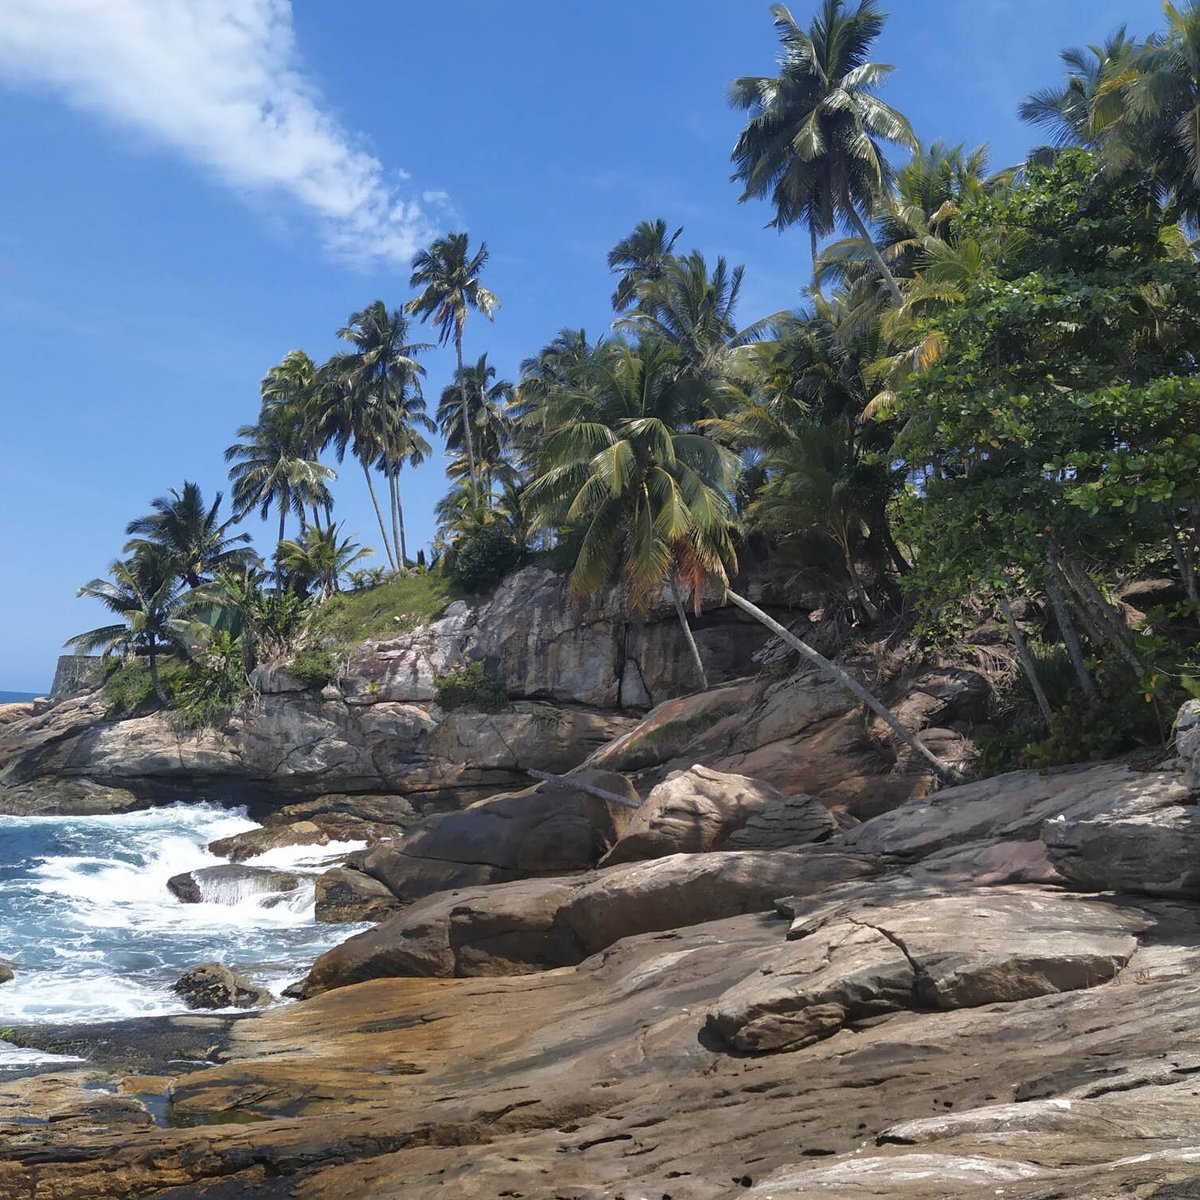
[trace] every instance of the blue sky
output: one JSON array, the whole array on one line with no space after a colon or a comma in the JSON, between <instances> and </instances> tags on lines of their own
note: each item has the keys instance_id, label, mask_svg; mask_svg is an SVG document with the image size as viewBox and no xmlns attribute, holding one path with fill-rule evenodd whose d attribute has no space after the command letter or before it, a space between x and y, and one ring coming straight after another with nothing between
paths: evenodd
<instances>
[{"instance_id":1,"label":"blue sky","mask_svg":"<svg viewBox=\"0 0 1200 1200\"><path fill-rule=\"evenodd\" d=\"M210 495L225 485L222 451L258 412L260 377L294 347L323 360L350 313L380 297L393 307L407 300L411 251L441 230L466 229L493 252L486 280L503 302L494 324L468 322L467 359L486 351L505 378L564 325L602 332L611 320L605 252L641 218L660 216L686 227L682 244L746 264L743 321L798 303L808 275L806 234L767 231L764 205L738 205L727 156L741 123L724 99L730 78L772 70L776 45L766 3L755 0L614 0L553 4L545 0L461 0L456 5L379 0L22 0L0 7L0 159L7 167L0 197L0 358L5 362L0 453L0 687L44 690L65 637L101 622L103 613L74 592L121 552L124 526L156 497L192 478ZM1157 0L884 0L890 17L876 57L897 67L884 95L908 115L922 139L990 143L996 167L1018 161L1037 138L1014 117L1023 95L1058 78L1061 48L1100 40L1123 22L1140 35L1162 24ZM432 505L443 490L441 455L404 479L410 548L432 538ZM337 486L337 516L368 545L374 527L360 474L347 468ZM427 392L434 400L453 372L452 351L429 354ZM812 7L802 0L792 10L804 22Z\"/></svg>"}]
</instances>

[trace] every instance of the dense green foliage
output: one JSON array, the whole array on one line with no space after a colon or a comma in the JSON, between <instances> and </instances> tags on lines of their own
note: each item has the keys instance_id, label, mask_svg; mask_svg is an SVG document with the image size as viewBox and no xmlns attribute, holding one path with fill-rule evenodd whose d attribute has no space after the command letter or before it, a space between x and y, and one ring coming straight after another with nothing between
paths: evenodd
<instances>
[{"instance_id":1,"label":"dense green foliage","mask_svg":"<svg viewBox=\"0 0 1200 1200\"><path fill-rule=\"evenodd\" d=\"M333 659L328 650L320 647L309 647L302 650L286 666L287 673L299 682L315 689L323 687L334 680L337 672Z\"/></svg>"},{"instance_id":2,"label":"dense green foliage","mask_svg":"<svg viewBox=\"0 0 1200 1200\"><path fill-rule=\"evenodd\" d=\"M471 662L460 669L435 680L438 704L447 711L467 707L486 713L501 712L508 707L508 697L502 685L488 674L483 664L479 662Z\"/></svg>"},{"instance_id":3,"label":"dense green foliage","mask_svg":"<svg viewBox=\"0 0 1200 1200\"><path fill-rule=\"evenodd\" d=\"M662 217L641 221L607 256L614 279L612 329L599 338L563 327L508 380L484 354L462 358L468 316L494 318L500 303L483 283L489 249L453 232L415 256L406 305L368 304L338 332L344 347L321 365L297 349L265 375L258 418L228 450L234 517L278 515L273 578L191 482L130 525L126 558L85 588L117 617L75 644L144 659L152 693L211 719L260 662L312 661L314 682L332 677L320 655L365 638L383 638L437 615L454 594L485 592L527 560L564 565L581 595L615 586L635 613L673 605L702 686L708 677L687 616L723 593L752 618L771 621L734 590L747 557L823 590L825 619L868 640L880 629L915 632L919 651L970 657L962 641L975 628L1010 647L985 766L1097 756L1165 739L1173 706L1200 679L1200 270L1200 0L1164 5L1165 25L1142 39L1121 31L1100 46L1064 52L1065 79L1026 98L1019 111L1053 140L1010 169L990 174L986 148L919 142L907 119L879 95L892 68L873 61L885 17L874 0L819 0L807 25L779 4L771 9L780 55L776 74L735 79L729 97L746 121L730 155L743 202L765 202L781 232L802 225L813 242L813 281L803 306L743 320L742 267L683 246L684 230ZM401 497L402 471L426 457L436 427L450 460L429 573L409 560ZM385 567L360 567L366 551L334 521L333 467L349 452L361 470L377 517ZM427 416L417 319L455 348L456 370ZM792 646L854 693L943 778L953 777L877 699L830 661L793 639ZM443 704L504 702L479 664L442 682ZM1154 602L1124 607L1122 588L1157 578ZM169 691L155 673L162 655L188 663ZM147 704L140 672L128 664L128 704Z\"/></svg>"}]
</instances>

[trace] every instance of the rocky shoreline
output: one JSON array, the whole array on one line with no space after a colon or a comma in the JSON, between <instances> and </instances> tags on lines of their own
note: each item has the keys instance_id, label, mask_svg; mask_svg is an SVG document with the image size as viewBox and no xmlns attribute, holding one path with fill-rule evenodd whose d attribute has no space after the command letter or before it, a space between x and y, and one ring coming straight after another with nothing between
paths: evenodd
<instances>
[{"instance_id":1,"label":"rocky shoreline","mask_svg":"<svg viewBox=\"0 0 1200 1200\"><path fill-rule=\"evenodd\" d=\"M1200 992L1200 703L1180 713L1174 758L1153 768L1121 762L1013 773L929 794L927 777L891 754L838 692L807 672L720 680L705 694L668 696L647 712L566 704L575 652L551 661L536 651L568 726L538 716L546 700L518 694L507 713L444 712L427 698L352 702L345 679L334 697L265 691L259 709L200 739L179 739L161 717L106 722L86 695L4 727L0 798L10 812L147 803L196 776L263 792L262 827L211 844L231 864L172 881L172 890L270 885L253 859L278 848L363 843L317 879L318 915L373 924L321 956L288 992L297 1001L245 1013L3 1030L16 1044L82 1059L0 1077L0 1200L124 1197L592 1197L939 1197L1181 1197L1200 1187L1200 1045L1194 1045ZM980 691L970 672L935 669L905 678L895 710L944 750L965 745ZM377 663L440 643L426 628L369 651Z\"/></svg>"}]
</instances>

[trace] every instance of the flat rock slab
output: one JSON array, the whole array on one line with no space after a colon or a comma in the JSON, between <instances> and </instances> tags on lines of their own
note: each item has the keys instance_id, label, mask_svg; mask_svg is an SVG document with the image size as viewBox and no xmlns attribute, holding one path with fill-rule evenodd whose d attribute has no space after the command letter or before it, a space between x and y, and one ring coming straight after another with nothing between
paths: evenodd
<instances>
[{"instance_id":1,"label":"flat rock slab","mask_svg":"<svg viewBox=\"0 0 1200 1200\"><path fill-rule=\"evenodd\" d=\"M576 964L628 936L696 925L745 913L770 911L777 896L797 892L818 893L835 884L869 875L874 865L861 857L816 851L726 852L674 856L577 875L536 879L442 893L417 902L380 925L354 937L320 957L305 980L287 993L306 997L369 979L400 976L469 976L523 973Z\"/></svg>"},{"instance_id":2,"label":"flat rock slab","mask_svg":"<svg viewBox=\"0 0 1200 1200\"><path fill-rule=\"evenodd\" d=\"M1065 815L1050 819L1043 825L1042 836L1050 862L1071 885L1090 891L1124 891L1193 899L1200 897L1200 808L1175 804L1149 812L1130 815L1103 814L1090 819L1074 819Z\"/></svg>"},{"instance_id":3,"label":"flat rock slab","mask_svg":"<svg viewBox=\"0 0 1200 1200\"><path fill-rule=\"evenodd\" d=\"M1180 773L1169 771L1139 773L1122 763L1109 763L1050 772L1021 771L943 790L927 798L913 800L846 833L843 843L847 849L915 861L950 847L991 840L1037 840L1045 821L1061 815L1074 821L1100 816L1132 816L1178 805L1194 794Z\"/></svg>"},{"instance_id":4,"label":"flat rock slab","mask_svg":"<svg viewBox=\"0 0 1200 1200\"><path fill-rule=\"evenodd\" d=\"M1137 934L1146 922L1109 905L1041 892L996 889L985 893L907 898L884 908L851 903L793 923L793 940L773 962L722 995L707 1015L707 1029L735 1049L754 1052L799 1049L863 1020L897 1010L927 1011L977 1007L1095 986L1115 977L1137 949Z\"/></svg>"}]
</instances>

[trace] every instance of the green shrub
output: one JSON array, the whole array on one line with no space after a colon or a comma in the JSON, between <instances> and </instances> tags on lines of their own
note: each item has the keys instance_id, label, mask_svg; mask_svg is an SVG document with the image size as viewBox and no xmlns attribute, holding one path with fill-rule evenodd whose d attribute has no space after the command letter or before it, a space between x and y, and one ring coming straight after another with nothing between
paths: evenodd
<instances>
[{"instance_id":1,"label":"green shrub","mask_svg":"<svg viewBox=\"0 0 1200 1200\"><path fill-rule=\"evenodd\" d=\"M449 710L465 707L472 707L482 712L493 713L501 711L509 707L507 693L499 682L488 675L482 663L472 662L460 669L435 680L438 704L444 709Z\"/></svg>"},{"instance_id":2,"label":"green shrub","mask_svg":"<svg viewBox=\"0 0 1200 1200\"><path fill-rule=\"evenodd\" d=\"M293 660L285 667L286 673L299 682L311 688L320 688L333 681L336 677L337 671L330 653L322 648L309 648L299 652Z\"/></svg>"},{"instance_id":3,"label":"green shrub","mask_svg":"<svg viewBox=\"0 0 1200 1200\"><path fill-rule=\"evenodd\" d=\"M500 581L520 566L524 556L523 550L498 523L484 525L475 532L456 541L453 550L453 557L449 572L451 578L469 593L476 594L493 590Z\"/></svg>"},{"instance_id":4,"label":"green shrub","mask_svg":"<svg viewBox=\"0 0 1200 1200\"><path fill-rule=\"evenodd\" d=\"M393 575L381 584L353 593L336 593L313 611L306 636L311 641L346 646L370 639L385 639L436 619L456 596L451 580L432 574Z\"/></svg>"},{"instance_id":5,"label":"green shrub","mask_svg":"<svg viewBox=\"0 0 1200 1200\"><path fill-rule=\"evenodd\" d=\"M160 706L154 690L148 665L144 659L126 660L113 658L105 669L104 688L109 714L115 717L138 715L152 710Z\"/></svg>"},{"instance_id":6,"label":"green shrub","mask_svg":"<svg viewBox=\"0 0 1200 1200\"><path fill-rule=\"evenodd\" d=\"M207 728L217 728L225 724L235 703L254 692L245 670L240 640L221 630L214 636L210 645L189 662L173 678L170 689L172 698L172 724L180 731L196 731Z\"/></svg>"}]
</instances>

